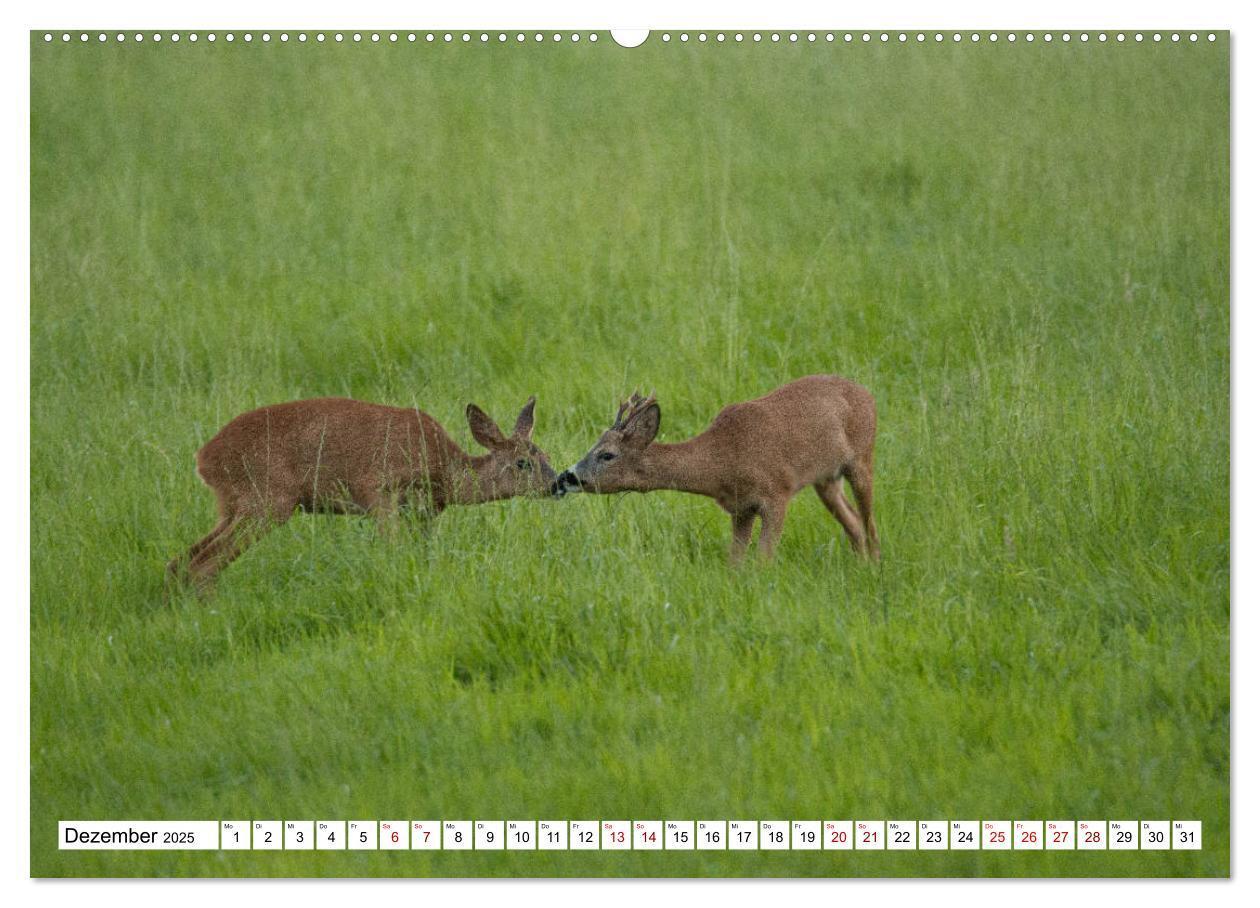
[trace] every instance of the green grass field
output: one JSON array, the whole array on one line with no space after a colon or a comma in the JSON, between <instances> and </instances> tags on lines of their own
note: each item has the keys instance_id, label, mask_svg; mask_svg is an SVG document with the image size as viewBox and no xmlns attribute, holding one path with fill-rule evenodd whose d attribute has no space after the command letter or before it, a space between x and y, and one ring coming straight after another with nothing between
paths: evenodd
<instances>
[{"instance_id":1,"label":"green grass field","mask_svg":"<svg viewBox=\"0 0 1260 908\"><path fill-rule=\"evenodd\" d=\"M1229 873L1229 42L950 45L738 44L489 44L47 44L32 36L31 311L31 873L42 876L113 875L1225 875ZM699 432L722 405L823 370L867 384L880 405L875 505L885 556L879 568L859 563L812 492L794 501L775 563L728 568L729 519L709 501L673 493L512 502L448 511L429 535L379 539L370 520L299 516L225 571L215 597L163 599L164 564L212 526L213 498L193 473L195 451L235 414L269 402L331 394L424 408L471 448L462 408L470 399L507 422L530 394L539 395L536 440L560 469L584 452L631 389L656 389L667 442ZM723 818L1202 819L1205 850L1169 853L70 853L56 850L57 819Z\"/></svg>"}]
</instances>

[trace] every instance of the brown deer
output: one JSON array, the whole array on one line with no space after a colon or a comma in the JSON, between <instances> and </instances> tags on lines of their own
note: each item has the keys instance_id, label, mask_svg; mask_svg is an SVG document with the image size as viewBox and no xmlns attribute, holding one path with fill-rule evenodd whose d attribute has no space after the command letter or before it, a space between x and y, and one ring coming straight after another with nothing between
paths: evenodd
<instances>
[{"instance_id":1,"label":"brown deer","mask_svg":"<svg viewBox=\"0 0 1260 908\"><path fill-rule=\"evenodd\" d=\"M660 408L654 397L634 396L620 406L613 424L577 464L560 475L552 494L580 491L602 493L672 489L711 497L732 516L731 560L739 563L749 545L755 518L761 517L759 548L769 558L780 536L788 503L800 491L811 484L830 513L842 526L856 552L878 560L881 554L872 509L876 413L873 395L862 386L836 375L814 375L795 380L755 400L725 406L702 434L676 445L654 442L660 423ZM856 511L843 492L842 480L847 478L857 501Z\"/></svg>"},{"instance_id":2,"label":"brown deer","mask_svg":"<svg viewBox=\"0 0 1260 908\"><path fill-rule=\"evenodd\" d=\"M393 528L400 508L408 506L427 518L440 514L448 505L480 503L525 494L546 495L552 488L556 477L545 455L530 442L534 421L535 398L531 397L519 414L512 435L506 437L492 419L472 403L465 412L473 437L490 452L476 457L465 452L432 417L418 409L393 407L340 398L310 399L262 407L234 418L197 453L197 473L216 495L219 519L212 531L167 567L173 576L203 586L263 533L287 521L295 510L374 515L384 531Z\"/></svg>"}]
</instances>

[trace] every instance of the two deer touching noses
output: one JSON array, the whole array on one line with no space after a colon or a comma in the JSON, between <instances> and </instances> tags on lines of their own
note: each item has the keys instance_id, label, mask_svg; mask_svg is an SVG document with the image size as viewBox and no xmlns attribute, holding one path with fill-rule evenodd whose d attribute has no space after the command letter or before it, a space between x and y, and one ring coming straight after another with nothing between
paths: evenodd
<instances>
[{"instance_id":1,"label":"two deer touching noses","mask_svg":"<svg viewBox=\"0 0 1260 908\"><path fill-rule=\"evenodd\" d=\"M429 520L453 504L473 504L524 495L561 497L573 493L674 490L709 496L732 516L731 561L740 562L750 545L754 523L760 517L759 551L769 558L780 536L789 500L811 485L859 554L878 560L880 553L872 507L876 418L874 398L863 386L838 376L813 375L790 382L760 398L724 407L704 432L679 444L656 442L662 412L654 397L634 396L620 406L613 424L576 465L557 476L544 454L531 442L535 401L530 397L508 436L475 404L465 410L473 437L489 453L467 454L433 418L416 408L398 408L339 398L305 400L263 407L234 418L197 453L197 472L216 495L219 519L212 531L168 566L172 575L202 588L260 535L290 519L294 511L371 514L388 533L404 507ZM842 482L848 479L857 506L844 495Z\"/></svg>"}]
</instances>

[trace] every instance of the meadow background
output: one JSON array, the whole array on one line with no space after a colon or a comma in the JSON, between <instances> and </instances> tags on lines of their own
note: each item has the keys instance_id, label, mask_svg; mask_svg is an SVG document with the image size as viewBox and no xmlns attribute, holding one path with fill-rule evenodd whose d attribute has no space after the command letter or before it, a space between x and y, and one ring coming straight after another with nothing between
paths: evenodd
<instances>
[{"instance_id":1,"label":"meadow background","mask_svg":"<svg viewBox=\"0 0 1260 908\"><path fill-rule=\"evenodd\" d=\"M602 32L597 43L380 43L31 43L32 874L39 875L1223 875L1229 873L1229 42L924 45L659 42L622 50ZM880 408L875 500L885 562L860 564L811 492L795 500L773 565L727 568L728 518L709 501L676 494L513 502L447 511L430 535L379 539L370 520L300 516L227 569L213 599L163 598L164 564L212 526L213 499L193 473L194 451L239 411L287 399L333 394L424 408L471 448L462 408L471 399L507 423L529 394L539 395L536 439L559 468L583 453L631 389L656 389L667 441L698 433L722 405L825 370L871 387ZM1195 853L64 853L55 848L57 819L1202 818L1205 850Z\"/></svg>"}]
</instances>

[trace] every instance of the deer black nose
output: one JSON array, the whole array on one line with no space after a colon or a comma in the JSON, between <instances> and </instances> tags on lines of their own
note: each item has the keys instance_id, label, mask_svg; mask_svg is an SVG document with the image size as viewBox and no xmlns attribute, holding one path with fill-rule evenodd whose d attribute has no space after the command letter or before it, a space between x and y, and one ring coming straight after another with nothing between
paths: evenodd
<instances>
[{"instance_id":1,"label":"deer black nose","mask_svg":"<svg viewBox=\"0 0 1260 908\"><path fill-rule=\"evenodd\" d=\"M560 474L552 485L551 494L558 497L562 496L571 490L580 488L580 484L576 477L571 470L565 470Z\"/></svg>"}]
</instances>

